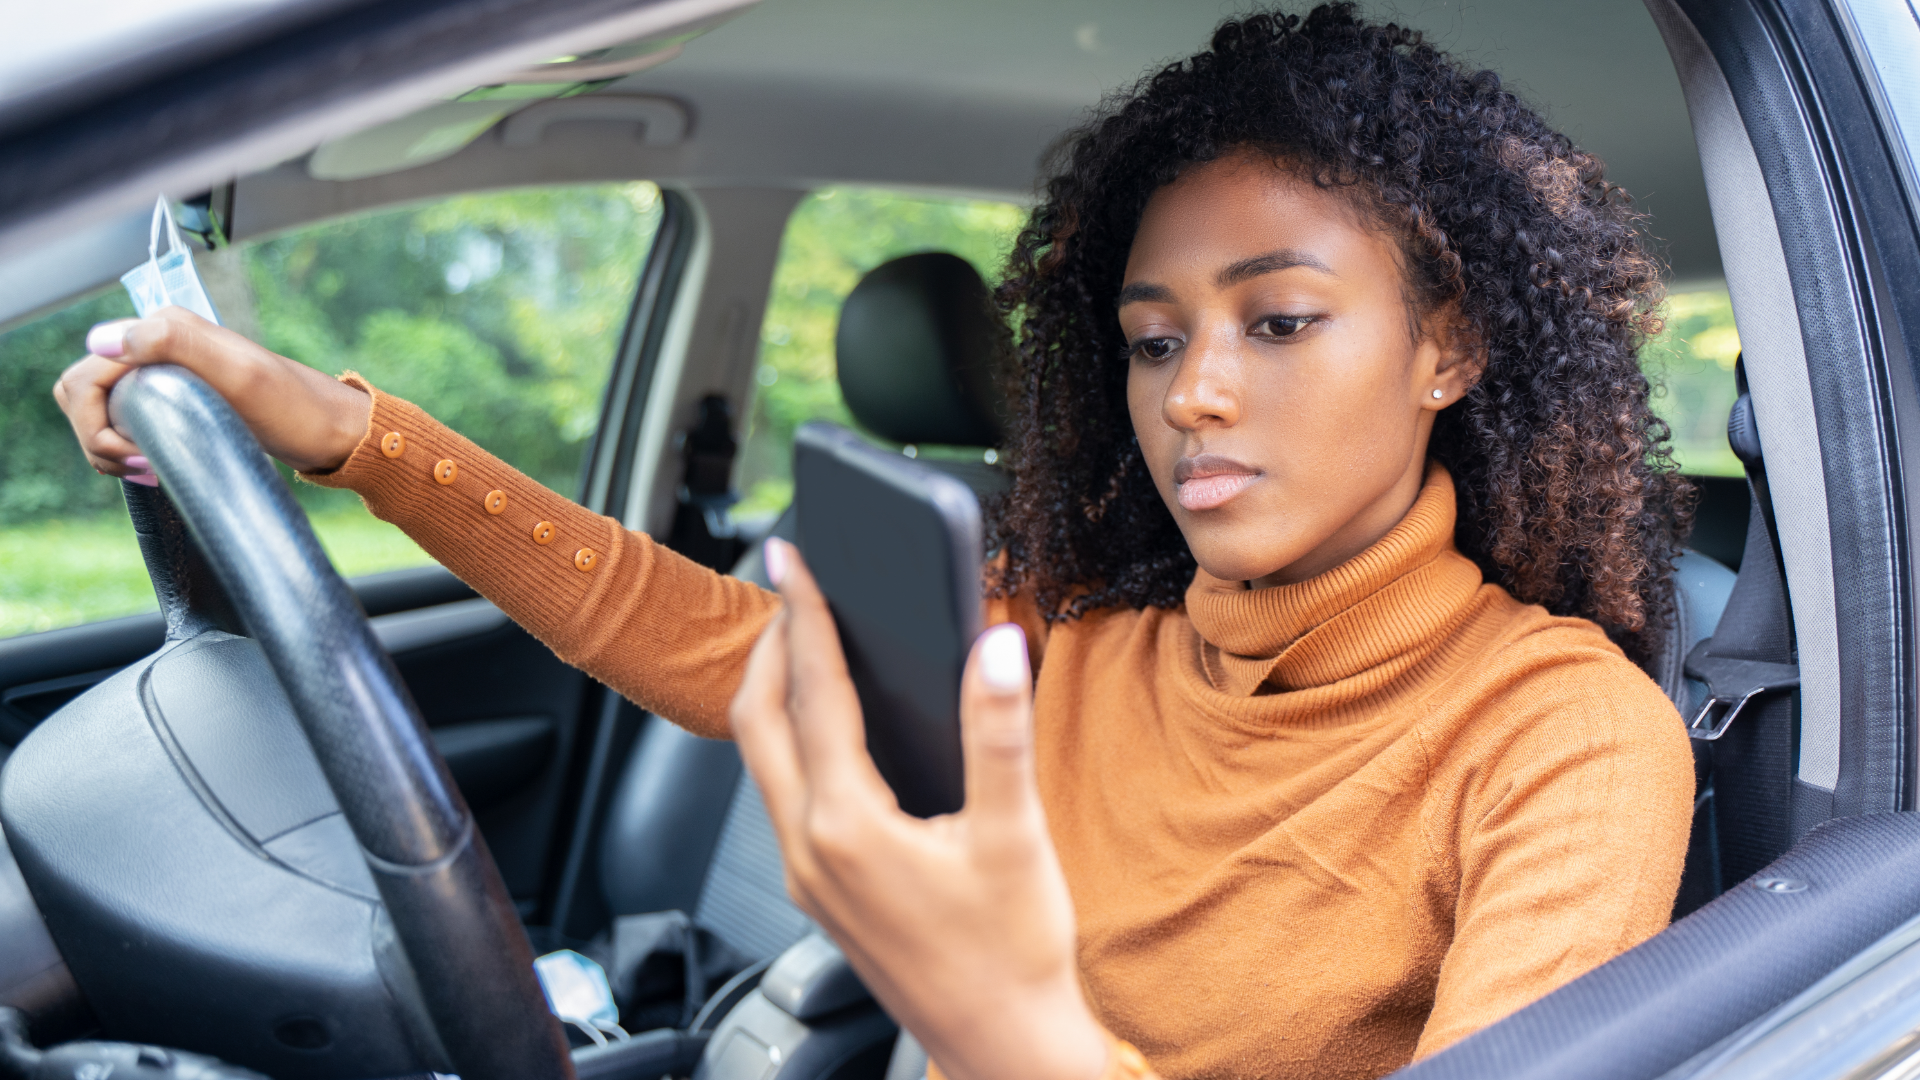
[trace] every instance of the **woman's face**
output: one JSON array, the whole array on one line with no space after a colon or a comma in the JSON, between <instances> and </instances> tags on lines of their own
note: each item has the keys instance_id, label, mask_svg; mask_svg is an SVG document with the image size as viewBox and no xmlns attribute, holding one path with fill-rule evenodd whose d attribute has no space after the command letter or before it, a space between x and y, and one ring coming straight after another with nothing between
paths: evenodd
<instances>
[{"instance_id":1,"label":"woman's face","mask_svg":"<svg viewBox=\"0 0 1920 1080\"><path fill-rule=\"evenodd\" d=\"M1396 245L1339 195L1292 176L1263 157L1241 154L1194 167L1150 198L1131 249L1118 314L1129 348L1128 402L1134 429L1152 476L1200 566L1217 577L1266 585L1303 580L1346 561L1386 534L1409 510L1421 485L1426 447L1436 413L1461 398L1472 378L1434 319L1415 327Z\"/></svg>"}]
</instances>

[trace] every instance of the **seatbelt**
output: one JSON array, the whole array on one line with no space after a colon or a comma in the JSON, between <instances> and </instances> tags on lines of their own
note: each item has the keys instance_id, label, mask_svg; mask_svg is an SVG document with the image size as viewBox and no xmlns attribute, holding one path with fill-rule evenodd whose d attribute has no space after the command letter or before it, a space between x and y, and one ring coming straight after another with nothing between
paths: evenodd
<instances>
[{"instance_id":1,"label":"seatbelt","mask_svg":"<svg viewBox=\"0 0 1920 1080\"><path fill-rule=\"evenodd\" d=\"M1708 759L1702 763L1712 786L1722 881L1738 882L1768 864L1791 845L1798 697L1799 673L1790 604L1764 462L1743 364L1735 365L1739 396L1729 416L1729 442L1746 469L1750 493L1749 529L1739 572L1716 631L1688 652L1684 673L1708 685L1708 699L1688 722L1688 733Z\"/></svg>"},{"instance_id":2,"label":"seatbelt","mask_svg":"<svg viewBox=\"0 0 1920 1080\"><path fill-rule=\"evenodd\" d=\"M1686 675L1707 684L1708 697L1688 723L1688 734L1696 740L1718 741L1741 713L1762 696L1799 687L1800 678L1792 634L1790 601L1786 593L1777 530L1750 395L1743 389L1729 415L1729 443L1745 467L1751 496L1749 531L1740 573L1715 633L1692 647L1683 665Z\"/></svg>"},{"instance_id":3,"label":"seatbelt","mask_svg":"<svg viewBox=\"0 0 1920 1080\"><path fill-rule=\"evenodd\" d=\"M745 547L727 513L738 497L731 491L732 467L739 444L732 433L732 410L723 395L711 394L699 401L697 422L684 435L685 470L676 511L666 544L697 563L725 572L734 567Z\"/></svg>"}]
</instances>

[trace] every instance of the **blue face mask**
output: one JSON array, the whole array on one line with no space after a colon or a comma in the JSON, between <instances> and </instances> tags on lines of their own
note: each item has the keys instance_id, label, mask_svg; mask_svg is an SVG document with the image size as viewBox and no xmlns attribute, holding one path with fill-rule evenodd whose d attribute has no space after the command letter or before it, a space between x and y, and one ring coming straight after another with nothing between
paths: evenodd
<instances>
[{"instance_id":1,"label":"blue face mask","mask_svg":"<svg viewBox=\"0 0 1920 1080\"><path fill-rule=\"evenodd\" d=\"M149 260L123 275L121 280L131 297L137 314L144 318L169 305L183 307L218 325L220 319L194 267L191 255L175 223L167 200L163 195L156 203L151 226ZM163 224L168 242L168 249L163 255L159 250Z\"/></svg>"}]
</instances>

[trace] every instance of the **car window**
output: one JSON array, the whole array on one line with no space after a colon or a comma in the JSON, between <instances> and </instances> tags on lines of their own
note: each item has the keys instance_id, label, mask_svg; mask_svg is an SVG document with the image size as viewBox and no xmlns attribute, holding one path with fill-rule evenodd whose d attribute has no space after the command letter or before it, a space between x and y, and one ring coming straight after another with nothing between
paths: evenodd
<instances>
[{"instance_id":1,"label":"car window","mask_svg":"<svg viewBox=\"0 0 1920 1080\"><path fill-rule=\"evenodd\" d=\"M619 334L661 210L658 189L649 182L531 189L458 197L346 218L195 257L224 322L268 347L331 374L356 369L384 390L416 401L489 450L556 490L572 495ZM155 605L116 481L95 475L86 464L49 392L59 372L83 351L84 334L96 321L132 315L130 302L117 286L0 335L0 539L0 638L153 609ZM298 483L293 488L336 568L347 577L421 564L430 558L395 528L371 517L353 494Z\"/></svg>"},{"instance_id":2,"label":"car window","mask_svg":"<svg viewBox=\"0 0 1920 1080\"><path fill-rule=\"evenodd\" d=\"M990 282L997 281L1004 259L1025 216L1023 208L1002 202L935 199L882 190L832 187L817 190L799 204L786 229L762 330L757 383L737 472L737 485L743 496L734 513L742 519L763 518L782 509L791 498L790 457L793 433L799 425L815 417L851 425L835 377L833 343L840 305L864 272L894 257L922 250L948 250L969 259ZM1735 396L1733 369L1741 348L1726 288L1716 285L1677 288L1667 299L1664 331L1642 349L1643 364L1655 387L1654 409L1671 426L1675 461L1688 474L1739 476L1743 469L1728 447L1724 425Z\"/></svg>"},{"instance_id":3,"label":"car window","mask_svg":"<svg viewBox=\"0 0 1920 1080\"><path fill-rule=\"evenodd\" d=\"M798 204L785 229L763 323L755 390L736 471L736 486L743 496L733 513L741 520L766 519L782 510L793 496L790 468L794 431L809 419L826 419L853 427L836 379L834 341L841 304L865 272L895 257L925 251L946 251L968 259L991 285L999 280L1002 265L1026 214L1022 207L999 201L945 199L867 188L831 187L816 190Z\"/></svg>"},{"instance_id":4,"label":"car window","mask_svg":"<svg viewBox=\"0 0 1920 1080\"><path fill-rule=\"evenodd\" d=\"M1655 385L1654 409L1671 427L1675 461L1683 472L1694 475L1743 476L1743 468L1730 449L1726 434L1727 417L1736 396L1734 368L1741 350L1728 293L1723 287L1676 290L1667 300L1664 331L1642 349L1643 367Z\"/></svg>"}]
</instances>

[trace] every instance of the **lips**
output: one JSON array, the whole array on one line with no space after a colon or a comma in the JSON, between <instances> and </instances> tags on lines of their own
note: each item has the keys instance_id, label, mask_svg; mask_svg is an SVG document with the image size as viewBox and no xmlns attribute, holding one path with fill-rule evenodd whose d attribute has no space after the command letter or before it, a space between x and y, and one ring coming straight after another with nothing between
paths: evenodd
<instances>
[{"instance_id":1,"label":"lips","mask_svg":"<svg viewBox=\"0 0 1920 1080\"><path fill-rule=\"evenodd\" d=\"M1220 455L1203 454L1192 457L1183 457L1176 463L1174 474L1178 500L1183 509L1190 511L1205 511L1224 505L1259 478L1260 470Z\"/></svg>"}]
</instances>

